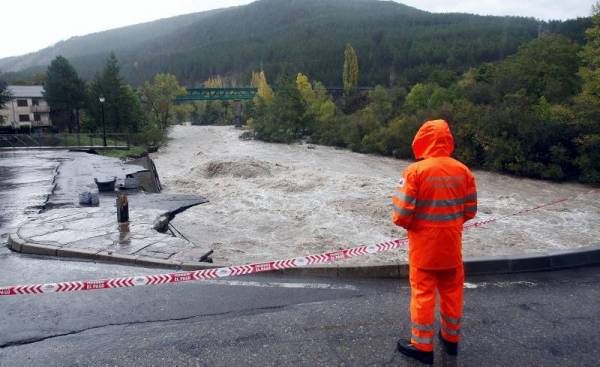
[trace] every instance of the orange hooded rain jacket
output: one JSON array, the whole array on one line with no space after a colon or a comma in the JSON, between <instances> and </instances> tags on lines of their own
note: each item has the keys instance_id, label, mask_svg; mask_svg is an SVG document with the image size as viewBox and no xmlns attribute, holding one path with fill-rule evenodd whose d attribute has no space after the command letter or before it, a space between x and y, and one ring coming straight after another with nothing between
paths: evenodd
<instances>
[{"instance_id":1,"label":"orange hooded rain jacket","mask_svg":"<svg viewBox=\"0 0 600 367\"><path fill-rule=\"evenodd\" d=\"M413 152L417 161L406 168L393 196L393 211L392 218L394 223L408 230L409 244L409 263L411 267L430 270L435 270L455 268L462 265L462 224L475 216L477 209L477 194L474 176L465 165L450 157L454 149L454 140L447 123L443 120L427 121L418 131L412 143Z\"/></svg>"}]
</instances>

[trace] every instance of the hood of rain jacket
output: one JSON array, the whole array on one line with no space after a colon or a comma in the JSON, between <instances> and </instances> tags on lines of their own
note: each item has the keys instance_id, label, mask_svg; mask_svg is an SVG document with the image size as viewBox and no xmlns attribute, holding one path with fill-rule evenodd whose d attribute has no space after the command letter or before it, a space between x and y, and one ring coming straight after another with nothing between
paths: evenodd
<instances>
[{"instance_id":1,"label":"hood of rain jacket","mask_svg":"<svg viewBox=\"0 0 600 367\"><path fill-rule=\"evenodd\" d=\"M412 142L412 147L415 158L417 160L425 159L433 157L439 157L450 156L454 149L454 139L451 133L447 122L443 120L435 120L431 121L428 121L421 126Z\"/></svg>"}]
</instances>

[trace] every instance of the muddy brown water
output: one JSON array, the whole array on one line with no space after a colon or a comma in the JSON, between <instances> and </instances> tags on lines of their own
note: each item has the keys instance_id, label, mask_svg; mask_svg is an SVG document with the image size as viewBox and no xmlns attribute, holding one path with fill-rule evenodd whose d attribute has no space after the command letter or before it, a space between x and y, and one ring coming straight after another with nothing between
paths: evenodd
<instances>
[{"instance_id":1,"label":"muddy brown water","mask_svg":"<svg viewBox=\"0 0 600 367\"><path fill-rule=\"evenodd\" d=\"M390 220L392 192L401 172L411 162L378 156L361 154L330 147L295 144L289 145L239 140L240 130L225 126L176 126L170 132L168 144L153 156L166 192L192 193L206 196L211 203L193 208L177 216L173 224L197 245L215 250L214 259L219 262L242 263L292 257L365 244L372 244L405 236L405 231L393 225ZM600 193L590 193L590 187L569 183L562 184L514 177L476 170L479 196L479 211L476 221L505 216L513 212L566 197L572 197L569 201L465 232L463 250L466 256L481 256L528 253L588 246L599 243L600 225ZM378 264L406 260L406 250L395 251L345 261L345 264Z\"/></svg>"}]
</instances>

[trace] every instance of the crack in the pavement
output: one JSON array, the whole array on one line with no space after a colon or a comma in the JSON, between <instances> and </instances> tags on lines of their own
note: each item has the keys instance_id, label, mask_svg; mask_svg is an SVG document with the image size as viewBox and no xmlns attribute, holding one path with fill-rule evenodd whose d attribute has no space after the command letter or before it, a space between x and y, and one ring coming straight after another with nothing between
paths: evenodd
<instances>
[{"instance_id":1,"label":"crack in the pavement","mask_svg":"<svg viewBox=\"0 0 600 367\"><path fill-rule=\"evenodd\" d=\"M60 172L60 168L63 164L63 160L59 160L59 163L55 166L53 177L51 181L52 188L48 194L47 195L44 201L39 207L39 213L43 212L47 210L49 205L50 199L54 193L57 187L57 178Z\"/></svg>"},{"instance_id":2,"label":"crack in the pavement","mask_svg":"<svg viewBox=\"0 0 600 367\"><path fill-rule=\"evenodd\" d=\"M201 318L217 316L226 316L230 315L237 316L250 315L265 312L284 309L295 305L277 305L275 306L268 306L245 310L235 310L231 311L207 314L196 315L174 318L151 320L134 321L118 323L111 323L102 325L98 325L78 330L54 334L42 337L35 337L8 342L0 345L0 349L26 345L44 341L50 339L83 333L87 331L109 327L118 326L129 326L136 325L189 320L197 318Z\"/></svg>"},{"instance_id":3,"label":"crack in the pavement","mask_svg":"<svg viewBox=\"0 0 600 367\"><path fill-rule=\"evenodd\" d=\"M102 325L98 325L78 330L41 337L36 337L13 341L8 342L0 345L0 350L6 348L31 344L54 338L73 335L83 333L92 330L115 326L128 326L166 322L182 321L200 318L219 316L243 316L254 315L271 311L279 311L296 307L300 305L319 303L328 301L326 299L321 301L309 302L298 304L289 304L269 306L259 307L251 309L239 310L234 310L223 312L196 315L174 318L151 320L134 321L118 323L111 323ZM348 298L361 298L365 296L362 294L346 297Z\"/></svg>"},{"instance_id":4,"label":"crack in the pavement","mask_svg":"<svg viewBox=\"0 0 600 367\"><path fill-rule=\"evenodd\" d=\"M254 315L271 311L280 311L291 308L297 307L300 305L325 302L328 300L296 304L289 304L269 306L259 307L251 309L239 310L233 310L225 312L221 312L188 316L176 318L159 319L153 320L132 321L128 322L104 324L67 332L54 334L42 337L35 337L19 340L7 342L0 345L0 350L7 348L32 344L55 338L79 334L92 330L116 326L128 326L157 323L182 321L196 319L218 316L243 316ZM348 298L363 298L363 294L349 296Z\"/></svg>"}]
</instances>

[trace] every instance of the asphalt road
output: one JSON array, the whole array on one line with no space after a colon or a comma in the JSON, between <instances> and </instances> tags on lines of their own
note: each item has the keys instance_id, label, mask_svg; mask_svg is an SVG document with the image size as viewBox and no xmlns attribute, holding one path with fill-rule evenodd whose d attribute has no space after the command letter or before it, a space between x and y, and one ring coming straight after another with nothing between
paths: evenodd
<instances>
[{"instance_id":1,"label":"asphalt road","mask_svg":"<svg viewBox=\"0 0 600 367\"><path fill-rule=\"evenodd\" d=\"M326 278L271 277L235 277L215 283L196 283L97 291L84 293L5 297L0 300L0 366L229 366L239 364L265 366L340 366L410 366L395 350L396 338L408 335L408 284L402 280L337 280ZM600 326L600 267L548 273L539 273L469 279L467 285L462 350L458 360L442 359L442 353L436 354L436 365L479 366L598 366L600 345L596 336ZM164 272L160 270L92 263L51 260L12 254L4 249L0 253L0 277L2 285L111 277Z\"/></svg>"},{"instance_id":2,"label":"asphalt road","mask_svg":"<svg viewBox=\"0 0 600 367\"><path fill-rule=\"evenodd\" d=\"M26 220L28 216L36 214L42 207L52 189L56 170L66 153L62 151L39 151L34 153L25 151L0 151L0 244L5 243L7 234L15 230L20 223Z\"/></svg>"},{"instance_id":3,"label":"asphalt road","mask_svg":"<svg viewBox=\"0 0 600 367\"><path fill-rule=\"evenodd\" d=\"M401 280L337 280L325 278L298 278L266 276L234 278L222 281L96 291L84 293L0 297L0 366L229 366L239 364L266 366L328 365L365 366L402 366L409 365L395 350L396 339L409 335L408 284ZM467 285L462 350L459 359L447 360L436 354L437 365L478 366L598 366L600 358L600 344L596 336L600 327L600 267L556 272L469 279ZM51 187L56 164L55 153L40 153L32 157L17 152L0 157L0 244L6 241L6 233L39 209ZM31 257L12 253L0 245L0 286L115 277L165 272L161 270Z\"/></svg>"}]
</instances>

